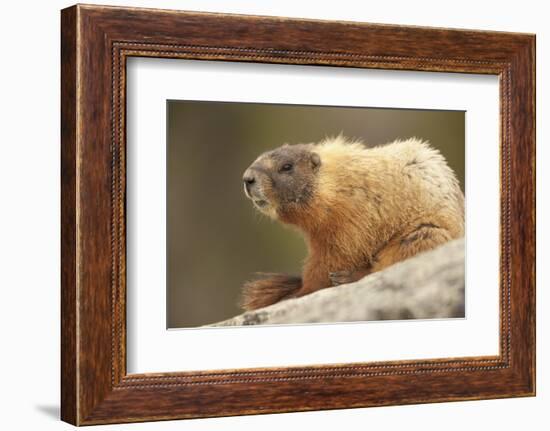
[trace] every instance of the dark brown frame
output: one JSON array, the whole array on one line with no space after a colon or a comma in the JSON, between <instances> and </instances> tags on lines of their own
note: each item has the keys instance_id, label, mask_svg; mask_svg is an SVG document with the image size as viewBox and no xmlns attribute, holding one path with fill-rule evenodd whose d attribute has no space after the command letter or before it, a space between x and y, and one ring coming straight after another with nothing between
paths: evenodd
<instances>
[{"instance_id":1,"label":"dark brown frame","mask_svg":"<svg viewBox=\"0 0 550 431\"><path fill-rule=\"evenodd\" d=\"M62 111L62 326L61 418L75 425L390 405L535 395L535 35L306 20L80 5L63 10L61 31ZM127 57L136 56L370 68L493 74L500 76L501 136L501 235L500 355L493 357L469 357L429 360L255 369L130 375L126 374L125 327L125 66Z\"/></svg>"}]
</instances>

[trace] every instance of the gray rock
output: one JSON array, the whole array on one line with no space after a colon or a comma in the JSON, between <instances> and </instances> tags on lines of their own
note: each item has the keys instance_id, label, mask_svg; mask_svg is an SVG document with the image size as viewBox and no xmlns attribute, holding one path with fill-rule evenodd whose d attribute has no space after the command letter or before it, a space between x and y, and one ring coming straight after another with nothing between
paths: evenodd
<instances>
[{"instance_id":1,"label":"gray rock","mask_svg":"<svg viewBox=\"0 0 550 431\"><path fill-rule=\"evenodd\" d=\"M357 282L321 290L300 298L286 300L264 308L245 313L210 326L266 325L388 320L448 318L464 317L465 309L465 239L458 239L394 265L384 270L367 276Z\"/></svg>"}]
</instances>

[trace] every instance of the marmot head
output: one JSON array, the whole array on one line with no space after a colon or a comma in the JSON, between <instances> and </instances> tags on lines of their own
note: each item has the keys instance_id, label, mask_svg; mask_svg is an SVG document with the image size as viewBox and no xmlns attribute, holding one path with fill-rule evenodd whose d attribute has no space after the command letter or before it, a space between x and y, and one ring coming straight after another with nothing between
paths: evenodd
<instances>
[{"instance_id":1,"label":"marmot head","mask_svg":"<svg viewBox=\"0 0 550 431\"><path fill-rule=\"evenodd\" d=\"M290 145L286 144L281 147L263 154L255 160L243 174L244 192L258 210L273 218L283 218L287 215L294 213L307 206L311 199L316 188L318 171L321 165L321 160L313 144L304 144Z\"/></svg>"}]
</instances>

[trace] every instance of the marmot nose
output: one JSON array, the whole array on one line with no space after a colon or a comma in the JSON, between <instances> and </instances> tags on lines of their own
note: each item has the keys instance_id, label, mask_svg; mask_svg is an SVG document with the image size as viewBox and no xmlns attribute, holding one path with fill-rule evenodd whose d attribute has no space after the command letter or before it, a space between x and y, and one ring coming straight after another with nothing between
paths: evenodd
<instances>
[{"instance_id":1,"label":"marmot nose","mask_svg":"<svg viewBox=\"0 0 550 431\"><path fill-rule=\"evenodd\" d=\"M255 183L256 180L254 175L252 171L249 169L244 173L243 178L243 180L245 184L247 187L250 186Z\"/></svg>"}]
</instances>

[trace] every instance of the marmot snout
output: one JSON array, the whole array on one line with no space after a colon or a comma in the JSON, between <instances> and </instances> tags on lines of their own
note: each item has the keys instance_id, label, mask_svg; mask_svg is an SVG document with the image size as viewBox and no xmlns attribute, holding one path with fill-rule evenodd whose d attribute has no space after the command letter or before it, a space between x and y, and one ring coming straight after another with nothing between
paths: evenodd
<instances>
[{"instance_id":1,"label":"marmot snout","mask_svg":"<svg viewBox=\"0 0 550 431\"><path fill-rule=\"evenodd\" d=\"M284 223L296 226L304 233L309 251L301 277L271 274L245 284L242 304L244 309L256 309L285 299L304 295L320 289L358 280L364 276L453 239L464 235L464 198L455 175L441 154L426 143L416 139L397 141L380 147L368 148L358 142L351 142L340 136L317 144L286 145L263 154L245 171L243 178L245 194L259 211Z\"/></svg>"}]
</instances>

